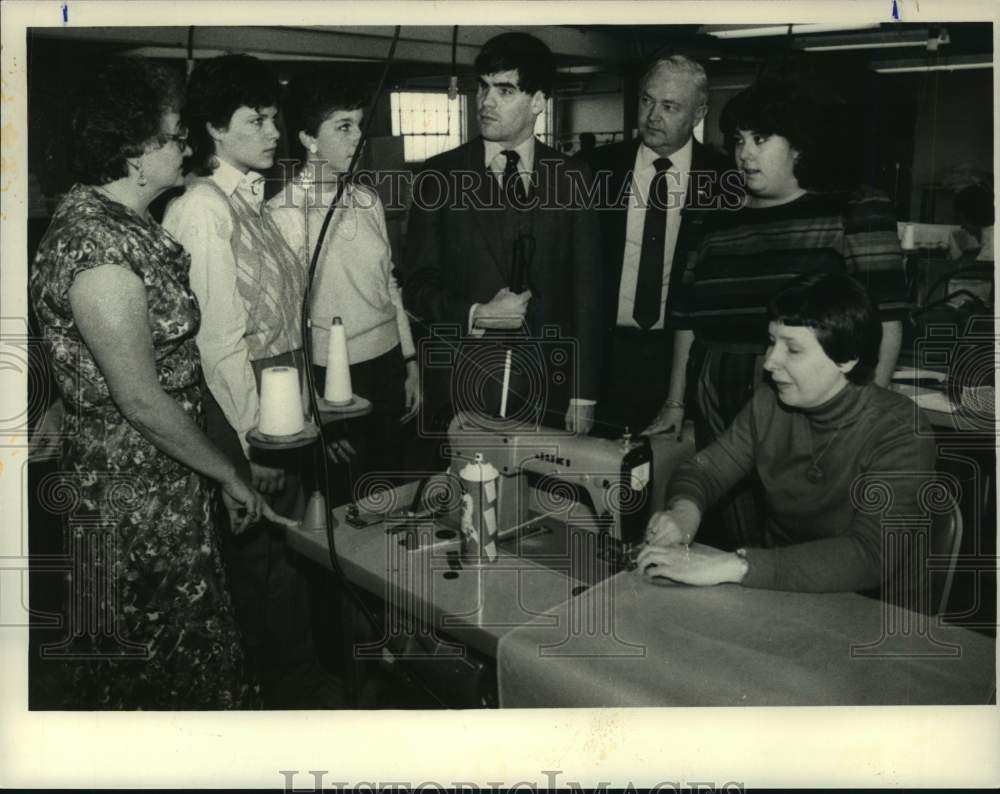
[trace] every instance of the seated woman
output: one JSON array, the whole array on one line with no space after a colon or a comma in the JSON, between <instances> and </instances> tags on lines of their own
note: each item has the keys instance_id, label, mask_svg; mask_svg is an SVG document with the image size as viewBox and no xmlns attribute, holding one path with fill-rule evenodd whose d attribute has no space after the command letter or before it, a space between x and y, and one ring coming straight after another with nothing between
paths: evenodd
<instances>
[{"instance_id":1,"label":"seated woman","mask_svg":"<svg viewBox=\"0 0 1000 794\"><path fill-rule=\"evenodd\" d=\"M888 198L868 188L852 186L831 103L819 100L815 87L786 79L764 78L729 100L721 113L720 128L746 184L746 205L735 212L717 212L695 255L688 260L672 295L671 325L675 330L674 354L665 409L645 432L662 432L673 426L679 434L685 415L694 421L696 445L700 451L714 441L733 421L763 379L762 364L767 344L766 304L774 293L800 276L829 272L846 272L865 286L878 308L883 331L873 379L877 385L888 386L903 338L901 321L909 315L908 289L893 207ZM759 543L762 529L760 492L752 481L736 486L712 511L721 517L710 527L718 544L731 548Z\"/></svg>"},{"instance_id":2,"label":"seated woman","mask_svg":"<svg viewBox=\"0 0 1000 794\"><path fill-rule=\"evenodd\" d=\"M918 493L932 475L937 450L925 421L906 397L870 384L881 341L879 320L864 289L850 277L837 273L801 278L775 296L769 306L769 345L764 365L768 377L725 432L677 470L667 489L667 510L654 514L647 528L647 546L636 558L645 575L696 585L736 582L748 587L819 592L866 590L890 580L903 561L886 559L881 514L865 511L860 478L885 476L894 515L921 515ZM759 476L767 504L763 547L727 552L704 546L690 547L706 509L752 471Z\"/></svg>"},{"instance_id":3,"label":"seated woman","mask_svg":"<svg viewBox=\"0 0 1000 794\"><path fill-rule=\"evenodd\" d=\"M405 311L395 277L384 209L376 191L351 183L345 189L326 236L316 272L310 307L313 363L319 393L323 393L332 317L343 318L353 391L373 402L373 413L362 420L353 420L346 429L347 437L329 445L332 458L352 463L354 479L366 472L396 470L406 441L401 426L414 418L421 402L419 376L409 318ZM361 125L368 98L358 84L317 73L302 79L296 87L297 137L306 157L300 175L268 203L273 219L306 270L309 266L324 218L350 165L361 137Z\"/></svg>"}]
</instances>

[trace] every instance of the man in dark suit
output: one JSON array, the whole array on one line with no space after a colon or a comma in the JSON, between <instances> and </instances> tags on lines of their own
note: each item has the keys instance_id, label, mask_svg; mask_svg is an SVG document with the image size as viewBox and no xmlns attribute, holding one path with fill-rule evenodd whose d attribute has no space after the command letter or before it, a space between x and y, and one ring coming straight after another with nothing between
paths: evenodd
<instances>
[{"instance_id":1,"label":"man in dark suit","mask_svg":"<svg viewBox=\"0 0 1000 794\"><path fill-rule=\"evenodd\" d=\"M655 430L673 427L679 434L684 395L669 393L673 336L669 328L670 295L676 288L686 257L694 252L712 212L737 203L725 193L719 178L733 167L727 159L695 141L692 132L707 113L707 78L702 66L687 57L676 55L656 61L640 81L638 108L639 139L598 148L585 159L593 171L599 213L605 288L602 310L606 333L604 371L595 433L608 436L620 435L628 427L633 434L645 430L656 417Z\"/></svg>"},{"instance_id":2,"label":"man in dark suit","mask_svg":"<svg viewBox=\"0 0 1000 794\"><path fill-rule=\"evenodd\" d=\"M478 78L477 113L482 136L429 160L414 182L402 273L404 304L424 328L432 324L457 329L450 337L456 352L445 395L431 387L427 399L450 403L447 415L462 410L481 414L526 417L578 433L590 432L597 398L603 329L600 310L602 278L595 213L582 204L581 194L590 178L586 168L533 138L535 122L551 92L555 73L553 55L541 41L525 33L506 33L487 41L476 60ZM435 375L434 361L424 361L430 379ZM514 353L511 367L504 366L506 350Z\"/></svg>"}]
</instances>

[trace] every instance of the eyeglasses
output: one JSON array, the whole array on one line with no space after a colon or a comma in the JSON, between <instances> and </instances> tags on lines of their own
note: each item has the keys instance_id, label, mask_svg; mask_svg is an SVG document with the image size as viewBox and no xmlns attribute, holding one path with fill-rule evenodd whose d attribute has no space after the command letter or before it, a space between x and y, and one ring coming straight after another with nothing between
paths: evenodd
<instances>
[{"instance_id":1,"label":"eyeglasses","mask_svg":"<svg viewBox=\"0 0 1000 794\"><path fill-rule=\"evenodd\" d=\"M187 148L188 134L187 130L183 130L177 133L160 133L157 138L161 146L165 146L171 141L175 143L182 153Z\"/></svg>"}]
</instances>

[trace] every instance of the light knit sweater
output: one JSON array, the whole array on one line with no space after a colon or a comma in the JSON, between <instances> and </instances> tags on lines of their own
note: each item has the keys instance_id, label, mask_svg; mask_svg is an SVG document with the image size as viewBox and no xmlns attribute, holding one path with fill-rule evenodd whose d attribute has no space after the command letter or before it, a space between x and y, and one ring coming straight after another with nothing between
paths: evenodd
<instances>
[{"instance_id":1,"label":"light knit sweater","mask_svg":"<svg viewBox=\"0 0 1000 794\"><path fill-rule=\"evenodd\" d=\"M410 327L395 278L383 207L376 193L364 187L352 186L345 191L327 234L317 271L310 306L314 364L326 366L329 334L332 318L338 316L342 319L347 337L349 363L354 364L378 357L401 344L404 357L414 355L414 347ZM328 184L321 197L316 186L307 190L297 181L289 184L268 202L272 217L306 271L327 210L335 194Z\"/></svg>"}]
</instances>

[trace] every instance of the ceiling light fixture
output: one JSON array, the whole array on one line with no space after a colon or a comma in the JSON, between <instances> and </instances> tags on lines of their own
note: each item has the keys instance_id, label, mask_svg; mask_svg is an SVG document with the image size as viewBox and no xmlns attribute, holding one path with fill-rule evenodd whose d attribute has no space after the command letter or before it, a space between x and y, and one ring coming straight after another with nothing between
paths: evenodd
<instances>
[{"instance_id":1,"label":"ceiling light fixture","mask_svg":"<svg viewBox=\"0 0 1000 794\"><path fill-rule=\"evenodd\" d=\"M911 31L902 31L889 29L873 33L862 33L855 36L826 36L803 38L797 38L792 45L797 49L814 52L913 47L925 47L929 50L936 51L940 45L950 43L950 37L944 29L935 34L926 29Z\"/></svg>"},{"instance_id":2,"label":"ceiling light fixture","mask_svg":"<svg viewBox=\"0 0 1000 794\"><path fill-rule=\"evenodd\" d=\"M894 61L880 61L872 63L872 69L877 72L885 74L940 71L950 71L976 69L991 69L993 66L992 55L972 55L968 56L958 56L950 58L936 58L932 60L913 59Z\"/></svg>"},{"instance_id":3,"label":"ceiling light fixture","mask_svg":"<svg viewBox=\"0 0 1000 794\"><path fill-rule=\"evenodd\" d=\"M167 46L144 46L123 51L122 55L135 57L139 56L149 58L187 58L191 57L195 60L204 60L222 55L233 54L231 50L200 48L195 48L189 53L183 48ZM354 62L367 62L374 59L351 57L310 55L306 54L266 52L260 51L245 51L245 54L251 55L261 60L278 61L329 62L333 61Z\"/></svg>"},{"instance_id":4,"label":"ceiling light fixture","mask_svg":"<svg viewBox=\"0 0 1000 794\"><path fill-rule=\"evenodd\" d=\"M698 32L720 38L747 38L830 32L835 32L872 29L881 26L878 22L855 24L831 23L791 23L771 25L756 25L702 26Z\"/></svg>"}]
</instances>

